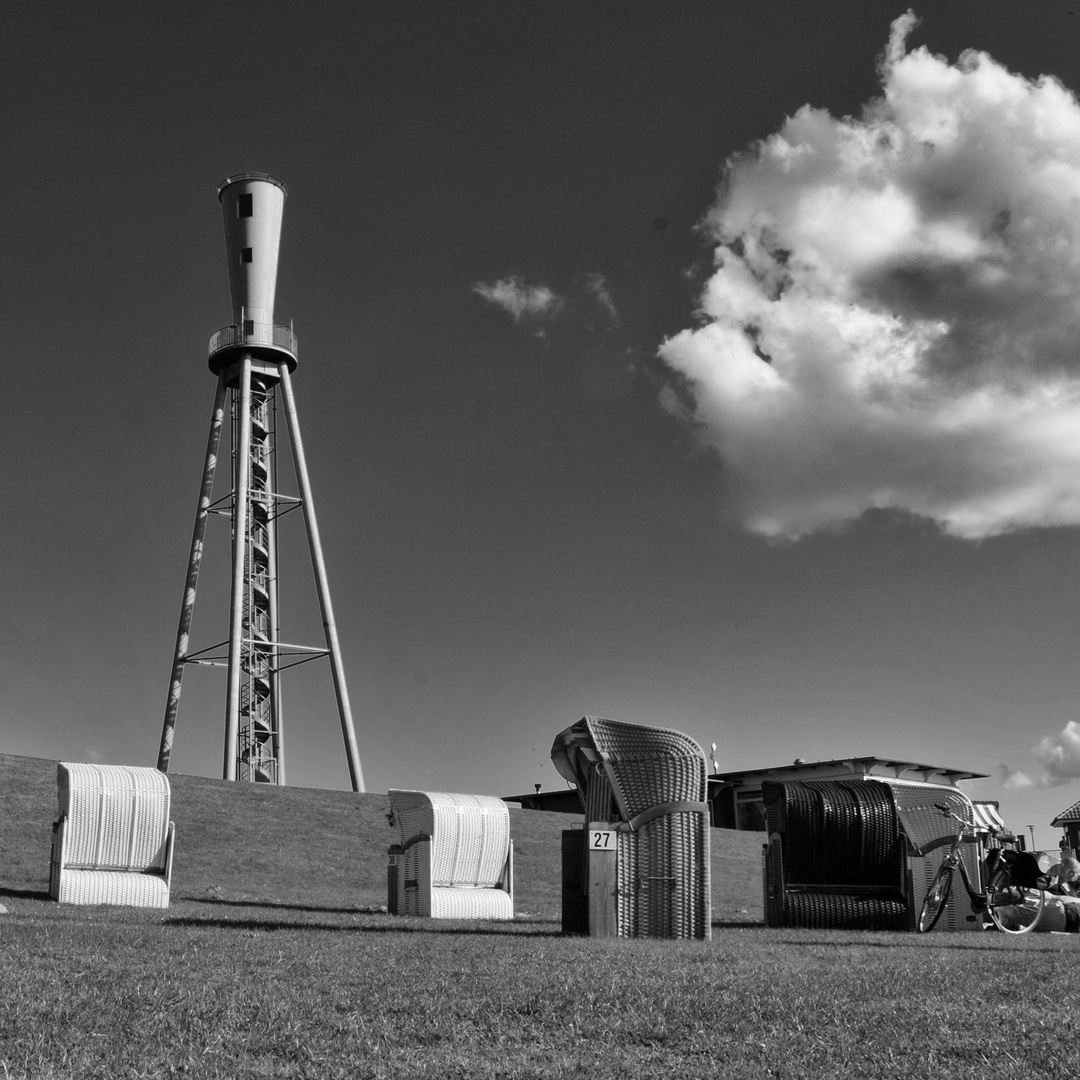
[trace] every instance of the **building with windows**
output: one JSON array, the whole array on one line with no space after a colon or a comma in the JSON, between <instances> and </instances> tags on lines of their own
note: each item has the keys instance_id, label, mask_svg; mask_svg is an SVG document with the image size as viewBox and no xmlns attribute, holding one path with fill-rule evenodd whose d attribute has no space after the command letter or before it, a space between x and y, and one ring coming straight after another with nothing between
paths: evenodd
<instances>
[{"instance_id":1,"label":"building with windows","mask_svg":"<svg viewBox=\"0 0 1080 1080\"><path fill-rule=\"evenodd\" d=\"M799 758L790 764L761 769L714 773L709 776L709 800L711 807L711 823L715 827L748 831L766 830L762 784L767 781L840 780L877 778L957 788L964 781L986 778L988 774L922 763L866 756L810 762ZM516 804L525 809L578 813L582 812L581 802L575 789L569 788L505 797L505 801ZM986 811L986 824L1001 827L1002 823L995 809ZM1080 803L1069 811L1074 813L1075 829L1080 833ZM975 803L976 813L980 813L980 807L994 804Z\"/></svg>"},{"instance_id":2,"label":"building with windows","mask_svg":"<svg viewBox=\"0 0 1080 1080\"><path fill-rule=\"evenodd\" d=\"M753 831L766 831L762 784L767 781L846 780L866 778L878 778L956 787L963 781L986 778L987 774L920 763L868 756L810 762L798 758L791 764L764 769L717 773L710 775L710 801L712 805L712 823L715 827Z\"/></svg>"},{"instance_id":3,"label":"building with windows","mask_svg":"<svg viewBox=\"0 0 1080 1080\"><path fill-rule=\"evenodd\" d=\"M1068 847L1075 852L1080 851L1080 802L1077 802L1056 816L1051 823L1051 827L1063 829Z\"/></svg>"}]
</instances>

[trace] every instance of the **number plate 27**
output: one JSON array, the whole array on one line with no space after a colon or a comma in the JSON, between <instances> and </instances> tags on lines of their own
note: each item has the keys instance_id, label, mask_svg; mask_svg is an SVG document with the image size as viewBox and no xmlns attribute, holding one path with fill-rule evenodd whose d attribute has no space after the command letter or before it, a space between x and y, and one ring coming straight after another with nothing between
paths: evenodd
<instances>
[{"instance_id":1,"label":"number plate 27","mask_svg":"<svg viewBox=\"0 0 1080 1080\"><path fill-rule=\"evenodd\" d=\"M612 851L616 850L616 830L589 829L589 850L594 851Z\"/></svg>"}]
</instances>

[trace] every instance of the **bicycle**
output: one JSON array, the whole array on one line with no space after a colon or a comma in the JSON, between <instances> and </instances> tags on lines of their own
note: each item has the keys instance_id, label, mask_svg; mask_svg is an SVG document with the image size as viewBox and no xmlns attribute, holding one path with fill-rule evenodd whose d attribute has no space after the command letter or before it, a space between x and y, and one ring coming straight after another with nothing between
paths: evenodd
<instances>
[{"instance_id":1,"label":"bicycle","mask_svg":"<svg viewBox=\"0 0 1080 1080\"><path fill-rule=\"evenodd\" d=\"M1034 857L1028 853L995 848L988 852L983 864L985 893L974 888L960 853L963 845L977 842L981 835L990 835L1005 843L1016 843L1016 837L1012 833L980 827L970 823L944 804L935 804L936 808L959 823L960 828L934 878L920 911L917 926L919 932L930 932L939 920L952 890L954 874L957 868L976 913L985 914L997 929L1009 934L1024 934L1034 929L1046 905L1045 879L1041 875ZM926 854L926 848L917 853Z\"/></svg>"}]
</instances>

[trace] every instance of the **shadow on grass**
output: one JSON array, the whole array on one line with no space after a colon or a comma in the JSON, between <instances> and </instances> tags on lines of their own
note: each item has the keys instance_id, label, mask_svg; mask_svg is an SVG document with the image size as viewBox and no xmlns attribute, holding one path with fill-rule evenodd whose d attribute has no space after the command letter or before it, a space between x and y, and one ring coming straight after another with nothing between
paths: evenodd
<instances>
[{"instance_id":1,"label":"shadow on grass","mask_svg":"<svg viewBox=\"0 0 1080 1080\"><path fill-rule=\"evenodd\" d=\"M712 929L762 929L766 926L763 921L746 920L742 921L733 921L715 920L711 922Z\"/></svg>"},{"instance_id":2,"label":"shadow on grass","mask_svg":"<svg viewBox=\"0 0 1080 1080\"><path fill-rule=\"evenodd\" d=\"M1006 948L1011 936L990 931L969 932L973 940L969 942L943 941L936 935L929 935L891 931L881 931L889 936L882 940L825 940L818 937L777 939L776 944L802 946L824 946L838 949L847 948L874 948L894 950L901 948L916 949L931 948L964 951L989 951L999 946ZM1060 946L1048 940L1045 934L1033 935L1024 935L1025 951L1044 952L1061 952ZM1035 945L1030 943L1043 938L1043 945Z\"/></svg>"},{"instance_id":3,"label":"shadow on grass","mask_svg":"<svg viewBox=\"0 0 1080 1080\"><path fill-rule=\"evenodd\" d=\"M385 910L374 907L337 907L296 904L272 901L250 900L231 900L219 898L186 895L175 897L175 900L210 905L267 909L300 911L324 914L357 915L385 914Z\"/></svg>"},{"instance_id":4,"label":"shadow on grass","mask_svg":"<svg viewBox=\"0 0 1080 1080\"><path fill-rule=\"evenodd\" d=\"M6 888L0 888L0 896L15 898L35 900L47 900L51 899L49 892L45 891L30 890Z\"/></svg>"},{"instance_id":5,"label":"shadow on grass","mask_svg":"<svg viewBox=\"0 0 1080 1080\"><path fill-rule=\"evenodd\" d=\"M407 933L437 933L443 935L482 936L533 936L562 937L562 930L540 929L551 924L514 922L506 924L506 928L496 925L481 927L457 927L425 923L421 925L394 921L383 925L349 925L314 923L279 920L203 918L189 916L165 917L162 925L193 928L208 928L244 931L276 931L289 930L384 934Z\"/></svg>"}]
</instances>

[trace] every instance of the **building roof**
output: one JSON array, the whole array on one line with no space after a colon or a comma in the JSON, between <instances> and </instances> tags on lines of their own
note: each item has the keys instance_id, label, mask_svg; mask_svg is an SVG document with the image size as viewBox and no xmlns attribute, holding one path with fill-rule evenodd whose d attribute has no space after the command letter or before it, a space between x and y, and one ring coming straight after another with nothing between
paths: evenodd
<instances>
[{"instance_id":1,"label":"building roof","mask_svg":"<svg viewBox=\"0 0 1080 1080\"><path fill-rule=\"evenodd\" d=\"M988 774L915 762L866 756L810 762L799 759L790 764L763 769L741 770L732 772L711 774L709 779L740 784L776 778L790 778L793 773L801 774L802 778L811 778L816 774L861 776L870 775L886 775L898 779L905 778L954 785L961 781L986 778Z\"/></svg>"},{"instance_id":2,"label":"building roof","mask_svg":"<svg viewBox=\"0 0 1080 1080\"><path fill-rule=\"evenodd\" d=\"M1068 823L1076 822L1080 821L1080 802L1077 802L1056 816L1051 823L1051 827L1058 827Z\"/></svg>"},{"instance_id":3,"label":"building roof","mask_svg":"<svg viewBox=\"0 0 1080 1080\"><path fill-rule=\"evenodd\" d=\"M835 778L839 776L886 776L896 779L916 779L929 783L953 785L966 780L987 778L988 774L927 764L866 756L811 762L799 760L791 764L769 768L709 774L709 798L725 783L756 786L766 779L792 779ZM517 804L523 809L578 813L585 812L575 787L552 791L538 791L527 794L503 796L503 801ZM1080 821L1080 802L1075 808Z\"/></svg>"},{"instance_id":4,"label":"building roof","mask_svg":"<svg viewBox=\"0 0 1080 1080\"><path fill-rule=\"evenodd\" d=\"M503 802L516 803L523 809L584 814L584 807L576 788L566 788L550 791L508 796L502 797Z\"/></svg>"}]
</instances>

